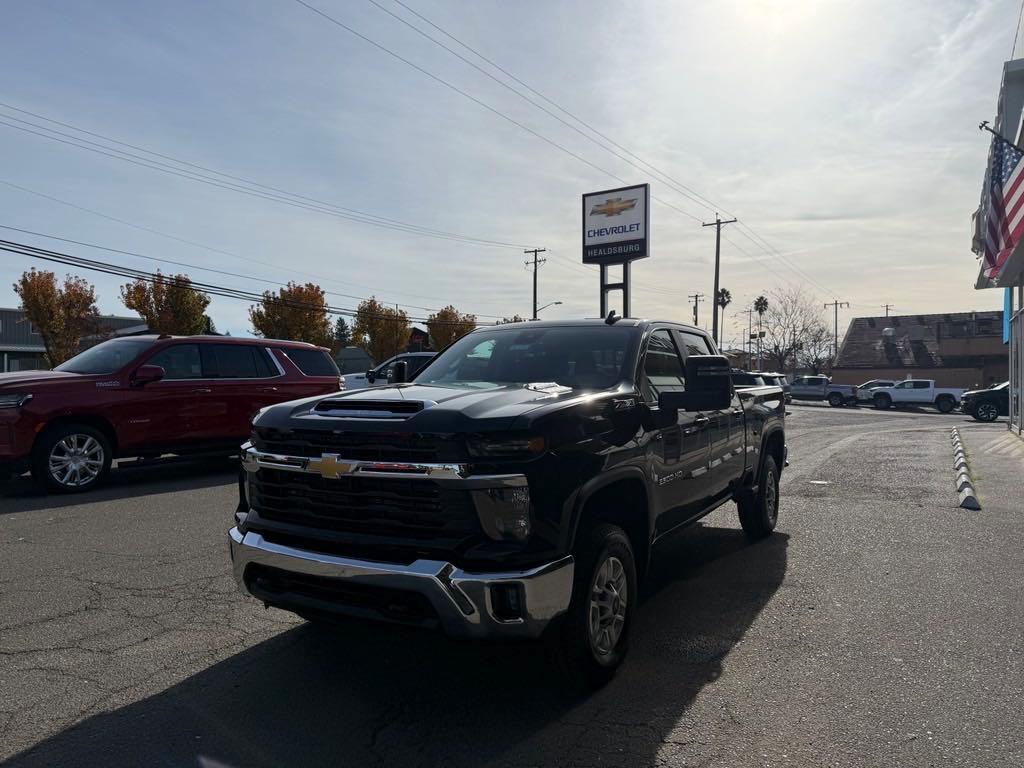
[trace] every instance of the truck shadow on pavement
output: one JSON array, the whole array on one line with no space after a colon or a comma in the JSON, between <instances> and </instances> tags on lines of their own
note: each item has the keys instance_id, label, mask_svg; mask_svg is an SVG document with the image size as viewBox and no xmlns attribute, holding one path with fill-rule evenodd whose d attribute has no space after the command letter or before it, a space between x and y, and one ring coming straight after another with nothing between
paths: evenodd
<instances>
[{"instance_id":1,"label":"truck shadow on pavement","mask_svg":"<svg viewBox=\"0 0 1024 768\"><path fill-rule=\"evenodd\" d=\"M235 482L239 471L238 459L221 455L183 458L170 457L113 469L103 484L90 491L69 494L45 493L38 488L27 474L13 478L0 484L0 501L3 505L2 514L58 509L63 507L97 505L116 500L205 488Z\"/></svg>"},{"instance_id":2,"label":"truck shadow on pavement","mask_svg":"<svg viewBox=\"0 0 1024 768\"><path fill-rule=\"evenodd\" d=\"M478 645L450 642L437 634L356 624L334 629L301 624L216 664L155 695L106 713L96 714L11 759L7 766L87 766L140 765L226 767L300 765L591 765L652 765L666 748L688 764L686 732L702 727L685 716L698 693L720 676L723 661L778 589L786 571L788 536L781 533L753 545L736 529L697 525L669 546L637 613L629 661L608 687L588 695L571 692L545 660L541 645Z\"/></svg>"}]
</instances>

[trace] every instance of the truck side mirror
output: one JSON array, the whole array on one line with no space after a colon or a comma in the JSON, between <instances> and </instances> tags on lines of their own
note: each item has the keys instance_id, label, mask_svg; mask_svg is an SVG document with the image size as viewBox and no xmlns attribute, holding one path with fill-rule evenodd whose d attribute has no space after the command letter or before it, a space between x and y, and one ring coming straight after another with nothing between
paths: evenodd
<instances>
[{"instance_id":1,"label":"truck side mirror","mask_svg":"<svg viewBox=\"0 0 1024 768\"><path fill-rule=\"evenodd\" d=\"M163 379L166 375L165 369L157 365L141 365L135 372L132 378L133 385L140 386Z\"/></svg>"},{"instance_id":2,"label":"truck side mirror","mask_svg":"<svg viewBox=\"0 0 1024 768\"><path fill-rule=\"evenodd\" d=\"M691 355L686 359L685 368L686 390L679 392L664 392L659 395L659 410L670 412L684 411L691 412L710 410L723 410L731 405L733 391L729 361L726 357L719 355Z\"/></svg>"},{"instance_id":3,"label":"truck side mirror","mask_svg":"<svg viewBox=\"0 0 1024 768\"><path fill-rule=\"evenodd\" d=\"M405 361L397 361L392 365L389 377L391 383L399 384L407 382L408 374L408 363Z\"/></svg>"},{"instance_id":4,"label":"truck side mirror","mask_svg":"<svg viewBox=\"0 0 1024 768\"><path fill-rule=\"evenodd\" d=\"M373 369L366 370L365 377L368 383L373 383L375 376Z\"/></svg>"}]
</instances>

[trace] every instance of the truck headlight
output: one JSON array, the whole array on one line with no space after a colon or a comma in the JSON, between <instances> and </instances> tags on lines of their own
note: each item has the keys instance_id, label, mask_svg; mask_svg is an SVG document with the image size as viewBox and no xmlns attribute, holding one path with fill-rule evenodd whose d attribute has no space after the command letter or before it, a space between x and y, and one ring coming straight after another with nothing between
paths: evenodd
<instances>
[{"instance_id":1,"label":"truck headlight","mask_svg":"<svg viewBox=\"0 0 1024 768\"><path fill-rule=\"evenodd\" d=\"M482 526L488 537L497 541L508 540L521 542L527 539L531 531L530 495L528 486L490 488L472 491L474 503Z\"/></svg>"},{"instance_id":2,"label":"truck headlight","mask_svg":"<svg viewBox=\"0 0 1024 768\"><path fill-rule=\"evenodd\" d=\"M494 436L486 435L471 435L467 441L467 447L471 456L484 458L499 457L522 457L526 458L540 455L546 450L546 442L543 437L527 435L513 436L503 434Z\"/></svg>"},{"instance_id":3,"label":"truck headlight","mask_svg":"<svg viewBox=\"0 0 1024 768\"><path fill-rule=\"evenodd\" d=\"M32 399L32 395L27 393L5 393L0 395L0 408L15 408L20 407Z\"/></svg>"}]
</instances>

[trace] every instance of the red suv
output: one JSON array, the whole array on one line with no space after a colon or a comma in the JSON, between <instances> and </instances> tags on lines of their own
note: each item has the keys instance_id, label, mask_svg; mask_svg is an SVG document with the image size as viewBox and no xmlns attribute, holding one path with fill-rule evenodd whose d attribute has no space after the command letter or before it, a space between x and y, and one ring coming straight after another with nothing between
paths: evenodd
<instances>
[{"instance_id":1,"label":"red suv","mask_svg":"<svg viewBox=\"0 0 1024 768\"><path fill-rule=\"evenodd\" d=\"M341 387L338 369L327 349L299 342L205 336L138 336L105 341L51 370L0 374L0 471L31 469L34 480L47 488L63 492L88 490L104 478L114 457L140 456L220 450L235 451L249 433L251 419L260 408L277 403L336 391Z\"/></svg>"}]
</instances>

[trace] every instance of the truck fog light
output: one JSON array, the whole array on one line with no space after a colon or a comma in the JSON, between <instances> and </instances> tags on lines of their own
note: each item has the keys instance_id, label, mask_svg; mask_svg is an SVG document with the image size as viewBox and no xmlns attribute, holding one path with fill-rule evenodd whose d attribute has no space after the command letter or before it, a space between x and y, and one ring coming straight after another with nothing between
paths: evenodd
<instances>
[{"instance_id":1,"label":"truck fog light","mask_svg":"<svg viewBox=\"0 0 1024 768\"><path fill-rule=\"evenodd\" d=\"M520 584L513 583L491 585L491 601L494 617L501 621L514 621L523 618L523 599L522 588Z\"/></svg>"},{"instance_id":2,"label":"truck fog light","mask_svg":"<svg viewBox=\"0 0 1024 768\"><path fill-rule=\"evenodd\" d=\"M531 531L530 496L528 487L505 488L492 488L474 492L474 499L481 524L486 534L492 539L501 540L526 541Z\"/></svg>"}]
</instances>

